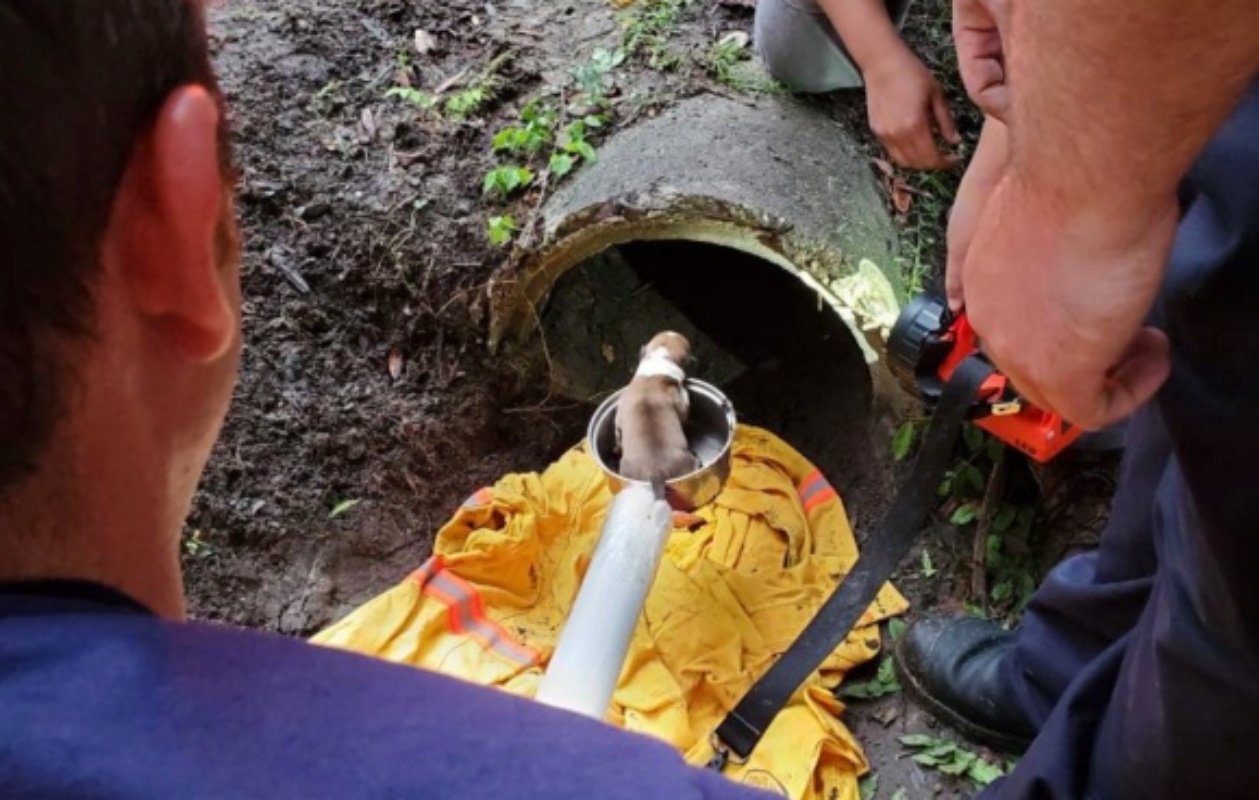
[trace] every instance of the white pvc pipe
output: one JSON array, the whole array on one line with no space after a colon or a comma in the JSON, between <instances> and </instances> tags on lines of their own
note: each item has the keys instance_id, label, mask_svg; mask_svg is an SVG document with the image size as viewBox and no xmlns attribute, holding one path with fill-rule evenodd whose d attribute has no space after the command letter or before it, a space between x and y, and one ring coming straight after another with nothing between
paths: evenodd
<instances>
[{"instance_id":1,"label":"white pvc pipe","mask_svg":"<svg viewBox=\"0 0 1259 800\"><path fill-rule=\"evenodd\" d=\"M671 509L666 501L657 499L651 487L632 483L614 497L587 573L536 697L539 702L598 719L604 719L624 663L632 635L658 568L671 527Z\"/></svg>"}]
</instances>

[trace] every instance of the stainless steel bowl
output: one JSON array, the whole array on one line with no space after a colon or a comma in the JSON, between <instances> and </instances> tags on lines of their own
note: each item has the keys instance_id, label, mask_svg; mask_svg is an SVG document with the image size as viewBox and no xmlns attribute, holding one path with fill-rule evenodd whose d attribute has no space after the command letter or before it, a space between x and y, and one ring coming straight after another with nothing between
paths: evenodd
<instances>
[{"instance_id":1,"label":"stainless steel bowl","mask_svg":"<svg viewBox=\"0 0 1259 800\"><path fill-rule=\"evenodd\" d=\"M685 429L691 448L702 464L701 469L666 483L667 499L675 510L693 511L711 502L722 491L731 469L731 453L736 425L736 415L732 404L716 387L698 380L687 380L684 385L690 396L690 409ZM630 483L644 483L629 480L618 473L619 463L615 426L615 413L622 392L617 392L601 404L592 417L588 430L590 452L607 477L614 494Z\"/></svg>"}]
</instances>

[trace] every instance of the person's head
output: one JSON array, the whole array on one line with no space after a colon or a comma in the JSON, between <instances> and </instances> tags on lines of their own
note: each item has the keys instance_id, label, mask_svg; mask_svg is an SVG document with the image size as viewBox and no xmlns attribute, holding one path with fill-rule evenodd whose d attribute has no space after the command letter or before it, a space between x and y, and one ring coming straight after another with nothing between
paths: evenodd
<instances>
[{"instance_id":1,"label":"person's head","mask_svg":"<svg viewBox=\"0 0 1259 800\"><path fill-rule=\"evenodd\" d=\"M225 415L235 377L239 347L238 245L231 201L232 171L222 104L209 60L202 8L197 0L0 0L0 577L105 577L74 564L111 560L90 550L109 545L115 527L132 527L135 540L160 536L172 553L194 489Z\"/></svg>"}]
</instances>

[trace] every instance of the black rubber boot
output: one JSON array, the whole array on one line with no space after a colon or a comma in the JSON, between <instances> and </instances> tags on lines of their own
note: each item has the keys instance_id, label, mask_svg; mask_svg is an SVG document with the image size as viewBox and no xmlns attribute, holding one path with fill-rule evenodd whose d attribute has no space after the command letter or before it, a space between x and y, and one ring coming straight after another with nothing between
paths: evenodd
<instances>
[{"instance_id":1,"label":"black rubber boot","mask_svg":"<svg viewBox=\"0 0 1259 800\"><path fill-rule=\"evenodd\" d=\"M1022 753L1028 746L1037 732L1012 702L998 681L998 665L1014 644L1014 636L990 621L970 616L926 617L910 626L896 644L895 659L901 682L907 693L934 716L980 744L1006 753Z\"/></svg>"}]
</instances>

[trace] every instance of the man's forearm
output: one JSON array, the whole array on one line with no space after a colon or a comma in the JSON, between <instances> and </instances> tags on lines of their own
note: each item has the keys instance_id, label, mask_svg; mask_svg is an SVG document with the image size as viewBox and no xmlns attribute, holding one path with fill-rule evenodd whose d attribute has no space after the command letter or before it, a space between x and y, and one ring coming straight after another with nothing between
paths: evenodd
<instances>
[{"instance_id":1,"label":"man's forearm","mask_svg":"<svg viewBox=\"0 0 1259 800\"><path fill-rule=\"evenodd\" d=\"M1011 96L1011 171L1054 210L1120 237L1138 235L1143 224L1169 201L1180 178L1241 95L1259 67L1259 1L1227 0L1211 4L1188 3L1183 0L1141 0L1137 3L1094 0L1011 0L1010 24L1005 39Z\"/></svg>"},{"instance_id":2,"label":"man's forearm","mask_svg":"<svg viewBox=\"0 0 1259 800\"><path fill-rule=\"evenodd\" d=\"M819 0L819 4L838 34L848 52L864 73L875 69L882 63L913 56L903 41L890 16L883 0Z\"/></svg>"}]
</instances>

